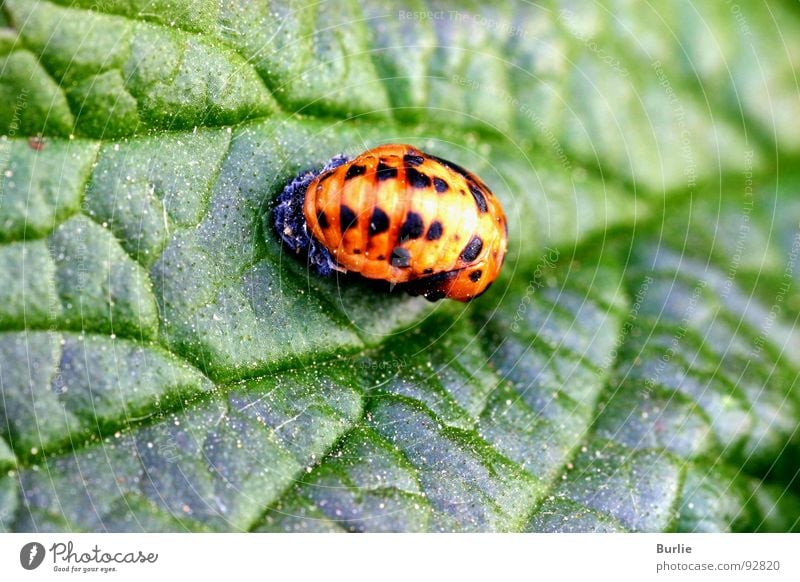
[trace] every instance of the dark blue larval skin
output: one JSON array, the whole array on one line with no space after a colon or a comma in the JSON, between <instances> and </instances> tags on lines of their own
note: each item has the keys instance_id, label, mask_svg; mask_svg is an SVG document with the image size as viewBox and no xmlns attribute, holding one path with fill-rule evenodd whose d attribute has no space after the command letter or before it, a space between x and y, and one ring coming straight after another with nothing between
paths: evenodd
<instances>
[{"instance_id":1,"label":"dark blue larval skin","mask_svg":"<svg viewBox=\"0 0 800 582\"><path fill-rule=\"evenodd\" d=\"M286 246L297 254L305 253L308 259L308 264L320 275L329 277L334 270L341 270L325 247L311 236L308 230L304 212L304 204L306 191L309 185L318 175L347 163L350 159L343 155L338 155L326 163L322 169L318 171L308 170L297 175L285 188L278 198L274 210L274 225L279 236Z\"/></svg>"}]
</instances>

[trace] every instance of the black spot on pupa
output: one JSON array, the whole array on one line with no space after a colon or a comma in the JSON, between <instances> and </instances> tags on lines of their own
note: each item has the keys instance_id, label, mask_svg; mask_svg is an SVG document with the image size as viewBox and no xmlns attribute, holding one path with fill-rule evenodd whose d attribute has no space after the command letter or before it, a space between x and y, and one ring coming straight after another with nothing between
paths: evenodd
<instances>
[{"instance_id":1,"label":"black spot on pupa","mask_svg":"<svg viewBox=\"0 0 800 582\"><path fill-rule=\"evenodd\" d=\"M480 279L482 275L482 271L480 270L476 270L471 273L470 273L469 277L472 282L476 282Z\"/></svg>"},{"instance_id":2,"label":"black spot on pupa","mask_svg":"<svg viewBox=\"0 0 800 582\"><path fill-rule=\"evenodd\" d=\"M424 163L424 159L421 155L407 154L403 158L404 164L408 167L416 167Z\"/></svg>"},{"instance_id":3,"label":"black spot on pupa","mask_svg":"<svg viewBox=\"0 0 800 582\"><path fill-rule=\"evenodd\" d=\"M420 238L424 232L424 223L421 215L415 212L408 212L406 219L401 228L399 235L401 241Z\"/></svg>"},{"instance_id":4,"label":"black spot on pupa","mask_svg":"<svg viewBox=\"0 0 800 582\"><path fill-rule=\"evenodd\" d=\"M479 255L482 250L483 242L480 236L474 235L464 248L460 256L462 260L469 263L475 260Z\"/></svg>"},{"instance_id":5,"label":"black spot on pupa","mask_svg":"<svg viewBox=\"0 0 800 582\"><path fill-rule=\"evenodd\" d=\"M391 265L398 268L406 268L410 267L410 258L411 260L410 252L406 249L399 247L395 247L392 252L390 260Z\"/></svg>"},{"instance_id":6,"label":"black spot on pupa","mask_svg":"<svg viewBox=\"0 0 800 582\"><path fill-rule=\"evenodd\" d=\"M433 269L431 268L427 268L423 270L424 275L425 274L431 274L433 273Z\"/></svg>"},{"instance_id":7,"label":"black spot on pupa","mask_svg":"<svg viewBox=\"0 0 800 582\"><path fill-rule=\"evenodd\" d=\"M379 255L378 254L377 260L382 261L386 259L385 255L381 255L383 254Z\"/></svg>"},{"instance_id":8,"label":"black spot on pupa","mask_svg":"<svg viewBox=\"0 0 800 582\"><path fill-rule=\"evenodd\" d=\"M488 210L486 199L481 189L477 187L477 185L472 182L469 182L469 188L472 195L480 212L483 213L487 212Z\"/></svg>"},{"instance_id":9,"label":"black spot on pupa","mask_svg":"<svg viewBox=\"0 0 800 582\"><path fill-rule=\"evenodd\" d=\"M442 236L443 232L443 225L439 220L432 222L428 230L426 237L427 240L432 241L438 240Z\"/></svg>"},{"instance_id":10,"label":"black spot on pupa","mask_svg":"<svg viewBox=\"0 0 800 582\"><path fill-rule=\"evenodd\" d=\"M326 215L325 215L324 211L319 211L317 214L317 219L319 224L321 228L325 229L329 227L330 225Z\"/></svg>"},{"instance_id":11,"label":"black spot on pupa","mask_svg":"<svg viewBox=\"0 0 800 582\"><path fill-rule=\"evenodd\" d=\"M447 191L449 187L446 181L438 177L434 177L433 182L435 189L438 193L443 193Z\"/></svg>"},{"instance_id":12,"label":"black spot on pupa","mask_svg":"<svg viewBox=\"0 0 800 582\"><path fill-rule=\"evenodd\" d=\"M372 236L385 232L389 227L389 217L380 207L374 207L370 220L369 227L369 235Z\"/></svg>"},{"instance_id":13,"label":"black spot on pupa","mask_svg":"<svg viewBox=\"0 0 800 582\"><path fill-rule=\"evenodd\" d=\"M362 249L353 249L352 254L356 255L360 255L362 251L360 250Z\"/></svg>"},{"instance_id":14,"label":"black spot on pupa","mask_svg":"<svg viewBox=\"0 0 800 582\"><path fill-rule=\"evenodd\" d=\"M382 181L389 179L396 178L398 174L398 169L387 165L381 160L378 164L376 172L377 180Z\"/></svg>"},{"instance_id":15,"label":"black spot on pupa","mask_svg":"<svg viewBox=\"0 0 800 582\"><path fill-rule=\"evenodd\" d=\"M432 291L422 294L426 299L431 302L435 302L442 299L446 296L446 292L443 290L436 290Z\"/></svg>"},{"instance_id":16,"label":"black spot on pupa","mask_svg":"<svg viewBox=\"0 0 800 582\"><path fill-rule=\"evenodd\" d=\"M406 175L409 183L413 188L421 189L430 187L431 183L431 179L426 175L420 172L413 168L406 168Z\"/></svg>"},{"instance_id":17,"label":"black spot on pupa","mask_svg":"<svg viewBox=\"0 0 800 582\"><path fill-rule=\"evenodd\" d=\"M363 165L354 165L356 164L350 166L345 174L344 179L346 181L351 179L355 177L363 175L366 171L366 167Z\"/></svg>"},{"instance_id":18,"label":"black spot on pupa","mask_svg":"<svg viewBox=\"0 0 800 582\"><path fill-rule=\"evenodd\" d=\"M459 271L457 270L446 271L421 278L406 284L405 289L412 295L423 295L427 300L434 301L441 299L446 296L446 289L449 282L458 275Z\"/></svg>"},{"instance_id":19,"label":"black spot on pupa","mask_svg":"<svg viewBox=\"0 0 800 582\"><path fill-rule=\"evenodd\" d=\"M433 155L429 155L428 157L438 162L442 165L453 170L469 180L471 178L471 174L465 169L461 166L455 163Z\"/></svg>"},{"instance_id":20,"label":"black spot on pupa","mask_svg":"<svg viewBox=\"0 0 800 582\"><path fill-rule=\"evenodd\" d=\"M357 217L355 213L351 208L346 205L342 204L340 207L340 225L342 233L343 233L349 229L355 227L357 224Z\"/></svg>"}]
</instances>

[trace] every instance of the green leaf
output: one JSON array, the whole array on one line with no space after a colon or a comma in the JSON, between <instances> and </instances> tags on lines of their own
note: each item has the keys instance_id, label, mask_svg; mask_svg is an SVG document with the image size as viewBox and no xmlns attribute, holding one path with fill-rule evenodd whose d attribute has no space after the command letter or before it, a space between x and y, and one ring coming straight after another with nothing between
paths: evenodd
<instances>
[{"instance_id":1,"label":"green leaf","mask_svg":"<svg viewBox=\"0 0 800 582\"><path fill-rule=\"evenodd\" d=\"M17 527L24 530L32 528L81 530L200 529L245 530L290 481L323 455L327 446L341 435L361 413L361 399L344 372L317 368L317 374L286 374L279 378L248 382L214 398L186 405L136 430L116 433L78 453L49 459L51 478L32 470L21 475L29 512ZM80 487L71 487L78 472L83 475Z\"/></svg>"},{"instance_id":2,"label":"green leaf","mask_svg":"<svg viewBox=\"0 0 800 582\"><path fill-rule=\"evenodd\" d=\"M607 375L600 367L612 348L622 320L624 302L616 292L621 271L613 266L594 264L599 281L586 302L571 301L587 293L586 281L567 282L568 287L547 296L530 292L525 284L512 287L509 299L489 321L450 321L449 317L434 316L410 336L407 342L371 355L360 366L366 370L368 402L363 426L346 440L282 502L269 510L263 528L308 531L319 514L347 529L359 531L405 530L478 531L523 529L536 505L549 494L551 484L591 426L592 412ZM511 326L523 327L548 314L548 334L542 336L527 332L506 335Z\"/></svg>"},{"instance_id":3,"label":"green leaf","mask_svg":"<svg viewBox=\"0 0 800 582\"><path fill-rule=\"evenodd\" d=\"M0 532L4 532L13 531L12 526L14 519L14 515L18 505L18 488L16 474L13 469L15 465L15 459L12 451L3 439L0 437Z\"/></svg>"},{"instance_id":4,"label":"green leaf","mask_svg":"<svg viewBox=\"0 0 800 582\"><path fill-rule=\"evenodd\" d=\"M97 152L97 144L81 141L60 141L48 142L47 147L40 152L24 140L11 140L3 139L2 146L3 175L2 180L3 204L0 208L0 241L4 242L42 237L49 233L59 224L80 210L82 194Z\"/></svg>"},{"instance_id":5,"label":"green leaf","mask_svg":"<svg viewBox=\"0 0 800 582\"><path fill-rule=\"evenodd\" d=\"M207 38L172 29L90 11L60 8L47 2L5 1L4 5L21 36L17 44L34 53L59 87L60 96L66 96L72 110L78 111L75 121L77 130L88 135L103 137L128 135L137 131L141 125L154 128L177 129L203 124L222 124L238 122L250 116L267 114L274 108L270 93L256 74L236 52Z\"/></svg>"},{"instance_id":6,"label":"green leaf","mask_svg":"<svg viewBox=\"0 0 800 582\"><path fill-rule=\"evenodd\" d=\"M768 14L756 3L699 7L676 0L656 7L617 1L593 5L454 2L304 3L252 1L1 0L0 10L0 329L0 531L798 531L800 506L796 459L800 452L798 236L798 100L794 74L800 18L781 5ZM478 172L502 201L509 220L510 249L503 272L489 293L469 305L427 302L344 276L321 278L277 243L270 206L290 178L341 153L351 155L386 142L411 143Z\"/></svg>"}]
</instances>

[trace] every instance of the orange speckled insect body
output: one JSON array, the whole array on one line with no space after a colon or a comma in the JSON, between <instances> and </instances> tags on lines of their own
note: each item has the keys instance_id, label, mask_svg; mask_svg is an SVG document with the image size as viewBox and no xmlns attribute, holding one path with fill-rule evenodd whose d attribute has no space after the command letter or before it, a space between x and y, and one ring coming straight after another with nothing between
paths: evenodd
<instances>
[{"instance_id":1,"label":"orange speckled insect body","mask_svg":"<svg viewBox=\"0 0 800 582\"><path fill-rule=\"evenodd\" d=\"M283 240L296 251L305 250L322 275L334 270L354 272L364 277L401 285L412 294L420 294L431 300L447 297L465 302L483 293L499 274L507 248L507 228L505 216L498 200L478 177L454 163L424 153L410 145L388 144L367 151L353 159L333 158L320 173L301 175L287 187L279 200L275 216L276 227Z\"/></svg>"}]
</instances>

